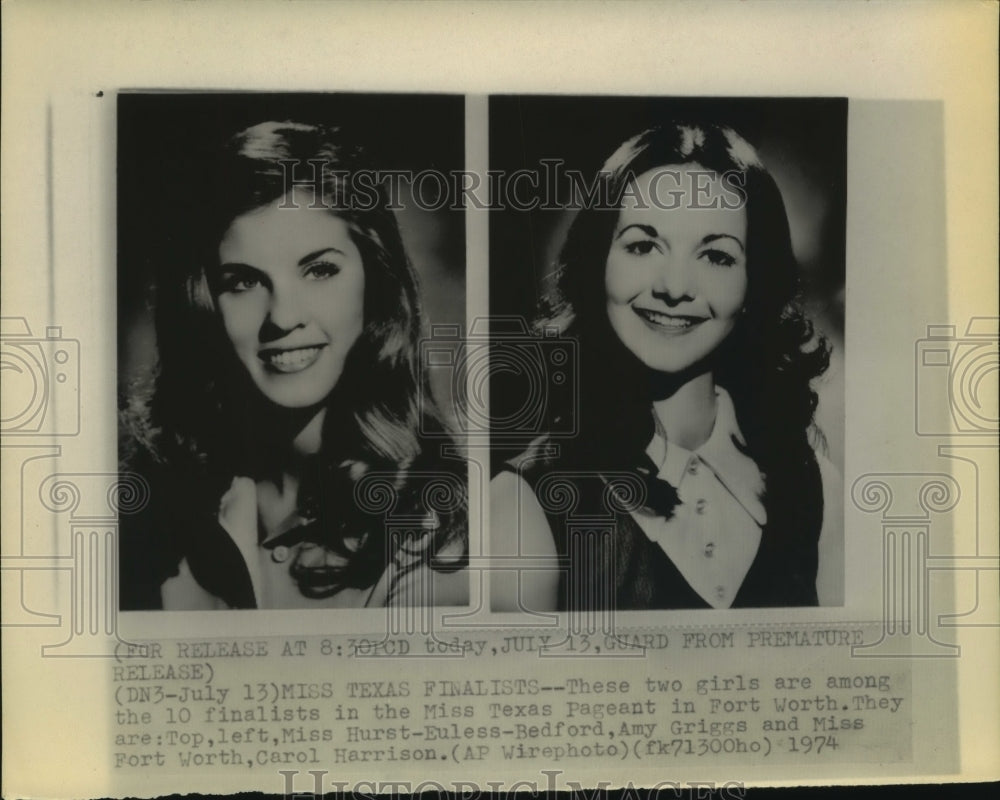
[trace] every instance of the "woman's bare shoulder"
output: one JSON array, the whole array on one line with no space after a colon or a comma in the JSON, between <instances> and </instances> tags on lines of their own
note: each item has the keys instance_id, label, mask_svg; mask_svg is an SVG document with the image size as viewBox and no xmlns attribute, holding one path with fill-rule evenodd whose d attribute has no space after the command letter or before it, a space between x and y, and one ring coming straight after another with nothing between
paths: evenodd
<instances>
[{"instance_id":1,"label":"woman's bare shoulder","mask_svg":"<svg viewBox=\"0 0 1000 800\"><path fill-rule=\"evenodd\" d=\"M550 611L556 608L559 575L554 562L557 552L552 532L545 514L528 482L514 472L506 471L498 474L490 484L490 552L493 556L530 558L535 562L531 570L495 570L490 574L492 608L496 611ZM538 568L538 558L553 560L553 569Z\"/></svg>"},{"instance_id":2,"label":"woman's bare shoulder","mask_svg":"<svg viewBox=\"0 0 1000 800\"><path fill-rule=\"evenodd\" d=\"M844 499L843 477L837 467L821 452L817 450L816 455L821 479L823 495L823 520L818 545L819 566L817 580L817 589L821 606L843 606L845 594L845 540L843 505Z\"/></svg>"},{"instance_id":3,"label":"woman's bare shoulder","mask_svg":"<svg viewBox=\"0 0 1000 800\"><path fill-rule=\"evenodd\" d=\"M492 481L490 489L491 513L491 537L495 543L515 546L507 554L549 555L555 552L553 535L546 516L532 488L524 478L513 472L500 472Z\"/></svg>"}]
</instances>

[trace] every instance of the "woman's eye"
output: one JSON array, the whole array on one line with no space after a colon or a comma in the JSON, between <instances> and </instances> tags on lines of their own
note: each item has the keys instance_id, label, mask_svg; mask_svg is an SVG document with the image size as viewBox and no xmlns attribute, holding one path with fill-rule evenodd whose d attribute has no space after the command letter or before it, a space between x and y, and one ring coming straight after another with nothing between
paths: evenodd
<instances>
[{"instance_id":1,"label":"woman's eye","mask_svg":"<svg viewBox=\"0 0 1000 800\"><path fill-rule=\"evenodd\" d=\"M732 255L722 250L713 249L702 252L702 254L708 261L714 265L728 267L733 266L736 262L736 258Z\"/></svg>"},{"instance_id":2,"label":"woman's eye","mask_svg":"<svg viewBox=\"0 0 1000 800\"><path fill-rule=\"evenodd\" d=\"M311 264L306 268L305 273L310 279L321 280L332 277L340 272L340 267L333 263L332 262L315 262Z\"/></svg>"},{"instance_id":3,"label":"woman's eye","mask_svg":"<svg viewBox=\"0 0 1000 800\"><path fill-rule=\"evenodd\" d=\"M647 255L655 249L655 245L653 241L649 240L638 240L624 245L624 249L629 253L635 255Z\"/></svg>"},{"instance_id":4,"label":"woman's eye","mask_svg":"<svg viewBox=\"0 0 1000 800\"><path fill-rule=\"evenodd\" d=\"M260 279L252 276L232 274L222 276L220 283L220 288L221 292L238 294L250 291L261 285Z\"/></svg>"}]
</instances>

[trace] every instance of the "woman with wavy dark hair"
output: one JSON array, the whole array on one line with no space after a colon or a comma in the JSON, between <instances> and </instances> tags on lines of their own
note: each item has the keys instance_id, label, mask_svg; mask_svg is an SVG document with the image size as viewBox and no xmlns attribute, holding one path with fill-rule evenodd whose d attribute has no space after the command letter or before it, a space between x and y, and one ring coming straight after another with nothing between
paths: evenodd
<instances>
[{"instance_id":1,"label":"woman with wavy dark hair","mask_svg":"<svg viewBox=\"0 0 1000 800\"><path fill-rule=\"evenodd\" d=\"M362 155L338 130L291 122L265 122L238 133L199 176L185 208L178 209L177 234L167 244L157 284L155 320L159 361L152 384L133 386L124 408L123 467L145 476L152 487L150 505L121 531L122 608L360 607L392 604L454 604L466 601L467 512L465 463L440 456L449 435L416 362L422 325L416 278L386 195ZM388 536L385 512L412 522Z\"/></svg>"},{"instance_id":2,"label":"woman with wavy dark hair","mask_svg":"<svg viewBox=\"0 0 1000 800\"><path fill-rule=\"evenodd\" d=\"M543 302L539 325L577 340L580 361L578 407L553 411L576 416L579 433L569 441L542 439L494 478L492 502L494 553L548 556L560 569L523 571L492 576L494 610L804 606L836 601L840 498L836 472L816 449L823 441L812 421L818 398L810 383L828 366L829 348L797 306L799 275L781 193L752 146L732 129L709 124L674 124L645 131L623 143L599 172L590 204L577 213L561 250L555 288Z\"/></svg>"}]
</instances>

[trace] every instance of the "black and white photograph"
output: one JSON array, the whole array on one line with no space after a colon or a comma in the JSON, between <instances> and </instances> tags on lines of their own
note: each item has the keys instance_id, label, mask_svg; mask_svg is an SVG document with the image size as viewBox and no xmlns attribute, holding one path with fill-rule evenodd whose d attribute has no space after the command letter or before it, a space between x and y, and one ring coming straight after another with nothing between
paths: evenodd
<instances>
[{"instance_id":1,"label":"black and white photograph","mask_svg":"<svg viewBox=\"0 0 1000 800\"><path fill-rule=\"evenodd\" d=\"M446 447L455 428L449 398L441 405L417 359L430 320L464 327L464 225L461 213L440 202L415 202L412 177L430 169L445 175L462 167L464 140L463 98L454 96L123 93L118 99L119 386L121 470L146 479L150 500L144 511L123 521L120 544L121 609L346 608L467 602L467 481L465 461ZM387 525L386 511L409 520L409 526ZM381 491L393 494L391 505L377 503Z\"/></svg>"},{"instance_id":2,"label":"black and white photograph","mask_svg":"<svg viewBox=\"0 0 1000 800\"><path fill-rule=\"evenodd\" d=\"M848 788L994 782L1000 775L998 413L998 5L977 0L661 2L196 2L12 0L3 4L0 404L3 798L283 797L340 800L423 797L756 797L760 789L834 797Z\"/></svg>"},{"instance_id":3,"label":"black and white photograph","mask_svg":"<svg viewBox=\"0 0 1000 800\"><path fill-rule=\"evenodd\" d=\"M495 174L519 177L504 186L491 214L490 302L494 321L492 407L499 420L518 420L518 405L539 396L530 428L501 427L493 442L492 552L548 557L554 569L494 577L493 610L672 609L840 605L843 601L843 382L847 103L844 99L556 97L499 96L490 101L490 158ZM526 342L537 342L537 370L516 361Z\"/></svg>"}]
</instances>

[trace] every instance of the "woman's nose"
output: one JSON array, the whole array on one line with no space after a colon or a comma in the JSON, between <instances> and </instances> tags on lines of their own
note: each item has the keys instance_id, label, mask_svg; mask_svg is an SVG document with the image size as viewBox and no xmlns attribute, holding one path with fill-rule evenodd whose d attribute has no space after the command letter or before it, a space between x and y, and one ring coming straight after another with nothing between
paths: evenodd
<instances>
[{"instance_id":1,"label":"woman's nose","mask_svg":"<svg viewBox=\"0 0 1000 800\"><path fill-rule=\"evenodd\" d=\"M299 288L292 285L282 284L277 284L272 288L266 321L271 325L283 331L290 331L304 324L305 305L303 293Z\"/></svg>"},{"instance_id":2,"label":"woman's nose","mask_svg":"<svg viewBox=\"0 0 1000 800\"><path fill-rule=\"evenodd\" d=\"M666 257L661 264L656 265L653 279L652 292L654 296L668 303L674 304L683 300L691 300L693 295L693 277L692 266L684 259L680 258Z\"/></svg>"}]
</instances>

